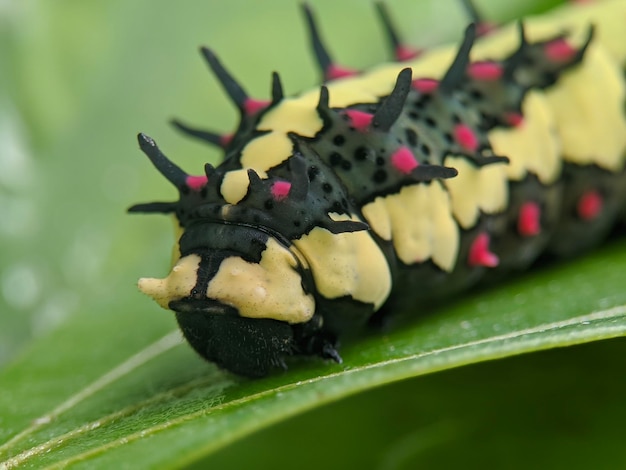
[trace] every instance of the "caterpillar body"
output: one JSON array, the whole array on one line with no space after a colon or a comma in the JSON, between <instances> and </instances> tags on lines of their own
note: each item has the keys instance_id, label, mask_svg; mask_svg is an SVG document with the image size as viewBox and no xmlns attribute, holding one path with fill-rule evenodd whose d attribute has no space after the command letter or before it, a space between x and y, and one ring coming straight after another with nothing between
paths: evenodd
<instances>
[{"instance_id":1,"label":"caterpillar body","mask_svg":"<svg viewBox=\"0 0 626 470\"><path fill-rule=\"evenodd\" d=\"M626 198L626 120L623 107L626 92L621 67L626 57L626 43L621 40L626 1L608 0L588 5L575 5L512 26L495 28L481 21L470 24L460 45L419 52L402 44L383 4L377 6L397 59L361 74L334 64L322 42L310 8L303 7L312 44L324 78L324 86L294 97L284 96L278 74L273 75L271 101L252 100L208 48L201 49L206 61L240 111L241 120L234 135L220 135L174 122L183 132L224 148L224 161L216 167L206 164L203 175L188 175L165 156L150 137L139 134L139 145L153 164L179 191L179 201L136 204L129 211L174 214L179 231L174 267L165 279L142 278L138 287L165 308L173 310L185 338L201 356L235 373L260 377L275 367L284 367L287 355L308 354L341 361L336 345L337 336L366 323L374 313L394 309L403 303L436 299L471 286L483 279L526 268L544 251L567 257L600 243L619 216Z\"/></svg>"}]
</instances>

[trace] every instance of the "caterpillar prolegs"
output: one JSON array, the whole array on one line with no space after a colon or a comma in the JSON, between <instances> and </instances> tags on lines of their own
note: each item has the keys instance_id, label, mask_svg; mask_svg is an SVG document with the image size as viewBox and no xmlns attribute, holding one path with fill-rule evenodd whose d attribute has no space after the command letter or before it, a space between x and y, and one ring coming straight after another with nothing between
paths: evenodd
<instances>
[{"instance_id":1,"label":"caterpillar prolegs","mask_svg":"<svg viewBox=\"0 0 626 470\"><path fill-rule=\"evenodd\" d=\"M180 191L178 201L137 204L129 211L173 214L178 224L176 261L165 279L142 278L138 287L165 308L173 310L186 339L201 356L233 372L249 376L262 376L275 367L284 367L287 355L310 354L341 361L335 341L343 332L363 325L376 313L398 303L430 301L470 287L483 279L526 268L544 251L567 257L601 243L613 225L626 201L624 86L622 67L626 53L620 18L626 17L626 1L610 0L583 5L573 5L505 27L482 22L472 5L465 2L473 17L460 44L420 51L403 43L384 4L376 7L396 60L361 73L336 64L321 38L312 10L304 5L304 18L325 85L293 97L285 96L278 73L272 76L270 100L252 99L211 50L202 48L205 60L241 114L235 133L223 135L175 122L181 131L224 149L224 161L216 167L206 164L201 175L189 175L166 157L151 138L139 134L140 147L160 173Z\"/></svg>"}]
</instances>

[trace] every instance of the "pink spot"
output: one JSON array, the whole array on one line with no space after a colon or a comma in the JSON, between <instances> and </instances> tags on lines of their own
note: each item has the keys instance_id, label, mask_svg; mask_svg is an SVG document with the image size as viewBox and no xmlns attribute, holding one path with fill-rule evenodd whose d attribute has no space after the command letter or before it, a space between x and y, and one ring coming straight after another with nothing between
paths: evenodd
<instances>
[{"instance_id":1,"label":"pink spot","mask_svg":"<svg viewBox=\"0 0 626 470\"><path fill-rule=\"evenodd\" d=\"M207 183L208 182L208 178L204 175L200 176L191 176L191 175L186 177L186 185L191 189L197 191L201 190Z\"/></svg>"},{"instance_id":2,"label":"pink spot","mask_svg":"<svg viewBox=\"0 0 626 470\"><path fill-rule=\"evenodd\" d=\"M258 100L249 98L244 101L244 110L246 115L252 115L266 108L270 103L270 101L264 100Z\"/></svg>"},{"instance_id":3,"label":"pink spot","mask_svg":"<svg viewBox=\"0 0 626 470\"><path fill-rule=\"evenodd\" d=\"M403 45L399 45L395 50L395 56L396 60L401 61L407 61L415 58L419 56L422 52L422 50L408 46Z\"/></svg>"},{"instance_id":4,"label":"pink spot","mask_svg":"<svg viewBox=\"0 0 626 470\"><path fill-rule=\"evenodd\" d=\"M497 24L489 22L484 21L477 23L477 26L476 33L478 37L481 37L489 34L498 28Z\"/></svg>"},{"instance_id":5,"label":"pink spot","mask_svg":"<svg viewBox=\"0 0 626 470\"><path fill-rule=\"evenodd\" d=\"M412 81L412 87L421 93L425 93L426 94L434 92L438 87L439 81L435 79L427 78L420 78Z\"/></svg>"},{"instance_id":6,"label":"pink spot","mask_svg":"<svg viewBox=\"0 0 626 470\"><path fill-rule=\"evenodd\" d=\"M515 112L508 112L504 113L504 121L509 125L512 127L516 127L521 126L524 121L522 114Z\"/></svg>"},{"instance_id":7,"label":"pink spot","mask_svg":"<svg viewBox=\"0 0 626 470\"><path fill-rule=\"evenodd\" d=\"M524 202L520 208L518 218L517 228L520 235L524 237L530 237L538 235L541 231L541 224L540 222L541 210L538 204L534 202Z\"/></svg>"},{"instance_id":8,"label":"pink spot","mask_svg":"<svg viewBox=\"0 0 626 470\"><path fill-rule=\"evenodd\" d=\"M603 209L603 197L597 190L589 190L584 193L578 201L577 206L577 210L578 216L583 220L588 221L597 217Z\"/></svg>"},{"instance_id":9,"label":"pink spot","mask_svg":"<svg viewBox=\"0 0 626 470\"><path fill-rule=\"evenodd\" d=\"M325 72L325 76L326 80L332 80L345 77L349 77L357 75L359 73L356 70L340 66L333 64L331 64Z\"/></svg>"},{"instance_id":10,"label":"pink spot","mask_svg":"<svg viewBox=\"0 0 626 470\"><path fill-rule=\"evenodd\" d=\"M475 62L470 64L467 69L467 73L472 79L484 81L494 81L500 79L503 73L503 68L501 64L491 61L483 61L481 62Z\"/></svg>"},{"instance_id":11,"label":"pink spot","mask_svg":"<svg viewBox=\"0 0 626 470\"><path fill-rule=\"evenodd\" d=\"M566 62L572 59L576 54L577 52L565 39L561 38L549 42L544 45L544 53L549 60L556 62Z\"/></svg>"},{"instance_id":12,"label":"pink spot","mask_svg":"<svg viewBox=\"0 0 626 470\"><path fill-rule=\"evenodd\" d=\"M346 110L343 114L347 115L350 120L351 126L355 128L360 131L366 130L370 125L373 118L373 114L357 110Z\"/></svg>"},{"instance_id":13,"label":"pink spot","mask_svg":"<svg viewBox=\"0 0 626 470\"><path fill-rule=\"evenodd\" d=\"M399 170L401 173L408 174L419 165L410 149L406 146L402 146L391 155L391 162L395 168Z\"/></svg>"},{"instance_id":14,"label":"pink spot","mask_svg":"<svg viewBox=\"0 0 626 470\"><path fill-rule=\"evenodd\" d=\"M499 257L489 250L490 238L486 232L481 232L473 242L470 248L468 258L468 262L470 266L475 267L481 266L495 268L499 263Z\"/></svg>"},{"instance_id":15,"label":"pink spot","mask_svg":"<svg viewBox=\"0 0 626 470\"><path fill-rule=\"evenodd\" d=\"M285 199L288 195L290 191L291 187L291 183L286 181L277 181L272 184L271 191L272 196L275 200L280 201Z\"/></svg>"},{"instance_id":16,"label":"pink spot","mask_svg":"<svg viewBox=\"0 0 626 470\"><path fill-rule=\"evenodd\" d=\"M228 146L232 140L233 138L233 134L225 134L220 137L220 145L224 148Z\"/></svg>"},{"instance_id":17,"label":"pink spot","mask_svg":"<svg viewBox=\"0 0 626 470\"><path fill-rule=\"evenodd\" d=\"M464 149L471 152L475 152L477 150L479 143L477 138L474 132L467 126L463 124L457 124L454 129L454 137L457 143Z\"/></svg>"}]
</instances>

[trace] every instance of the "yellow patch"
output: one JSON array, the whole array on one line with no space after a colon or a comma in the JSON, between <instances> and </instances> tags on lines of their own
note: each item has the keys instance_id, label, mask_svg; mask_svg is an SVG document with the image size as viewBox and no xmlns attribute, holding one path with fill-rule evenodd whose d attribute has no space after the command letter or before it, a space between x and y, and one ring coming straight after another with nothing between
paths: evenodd
<instances>
[{"instance_id":1,"label":"yellow patch","mask_svg":"<svg viewBox=\"0 0 626 470\"><path fill-rule=\"evenodd\" d=\"M217 273L209 283L207 291L207 297L218 300L223 303L237 308L240 316L250 318L258 318L273 319L290 323L302 323L310 320L315 311L315 303L312 295L307 295L302 288L302 279L295 269L297 263L292 253L270 237L259 263L250 263L239 257L229 257L222 262Z\"/></svg>"},{"instance_id":2,"label":"yellow patch","mask_svg":"<svg viewBox=\"0 0 626 470\"><path fill-rule=\"evenodd\" d=\"M281 132L275 131L257 137L249 142L242 151L241 156L241 163L243 167L255 169L257 172L261 171L265 171L289 158L293 152L293 144L286 134Z\"/></svg>"},{"instance_id":3,"label":"yellow patch","mask_svg":"<svg viewBox=\"0 0 626 470\"><path fill-rule=\"evenodd\" d=\"M393 240L394 248L399 259L405 264L409 265L431 259L437 266L446 271L453 270L459 247L459 228L451 214L450 198L440 183L435 182L429 185L415 185L403 187L399 193L376 199L362 209L367 221L375 232L384 239L388 231Z\"/></svg>"},{"instance_id":4,"label":"yellow patch","mask_svg":"<svg viewBox=\"0 0 626 470\"><path fill-rule=\"evenodd\" d=\"M381 238L388 241L392 239L392 227L385 201L388 198L378 197L372 202L362 207L362 212L371 229Z\"/></svg>"},{"instance_id":5,"label":"yellow patch","mask_svg":"<svg viewBox=\"0 0 626 470\"><path fill-rule=\"evenodd\" d=\"M334 234L320 227L316 227L308 234L292 242L307 260L312 272L318 292L325 297L331 299L346 296L350 296L358 301L374 304L376 309L382 305L389 295L391 288L391 275L387 261L380 249L368 232L363 231ZM349 218L337 216L334 220L345 220Z\"/></svg>"},{"instance_id":6,"label":"yellow patch","mask_svg":"<svg viewBox=\"0 0 626 470\"><path fill-rule=\"evenodd\" d=\"M262 118L257 127L260 130L270 130L279 131L285 133L290 132L294 132L302 136L312 137L316 131L321 127L323 123L316 110L316 106L319 100L319 90L315 90L299 97L283 99L280 105L268 111Z\"/></svg>"},{"instance_id":7,"label":"yellow patch","mask_svg":"<svg viewBox=\"0 0 626 470\"><path fill-rule=\"evenodd\" d=\"M194 254L183 257L174 265L169 275L165 279L145 278L139 279L138 284L139 289L145 294L151 296L162 308L169 309L169 303L173 300L178 300L184 297L189 296L197 281L197 271L201 260L200 256Z\"/></svg>"},{"instance_id":8,"label":"yellow patch","mask_svg":"<svg viewBox=\"0 0 626 470\"><path fill-rule=\"evenodd\" d=\"M532 91L527 94L523 104L522 113L525 119L520 126L512 128L497 128L489 133L489 139L495 153L509 157L510 162L506 169L507 177L511 180L518 181L524 178L528 172L535 173L543 184L551 184L559 177L561 169L560 143L556 130L556 122L543 94L537 91Z\"/></svg>"},{"instance_id":9,"label":"yellow patch","mask_svg":"<svg viewBox=\"0 0 626 470\"><path fill-rule=\"evenodd\" d=\"M480 211L491 214L503 211L508 203L508 184L506 164L493 164L482 167L476 167L465 158L461 157L446 157L445 166L455 167L458 171L458 175L444 182L450 194L452 206L452 212L462 228L469 229L475 225L480 215Z\"/></svg>"},{"instance_id":10,"label":"yellow patch","mask_svg":"<svg viewBox=\"0 0 626 470\"><path fill-rule=\"evenodd\" d=\"M220 191L224 199L230 204L236 204L244 198L248 190L249 180L246 168L243 169L230 171L225 174L222 183L220 187Z\"/></svg>"},{"instance_id":11,"label":"yellow patch","mask_svg":"<svg viewBox=\"0 0 626 470\"><path fill-rule=\"evenodd\" d=\"M557 86L547 89L546 96L555 115L562 144L562 152L565 160L581 165L595 164L610 171L618 171L623 167L626 144L626 118L623 110L625 94L625 89L621 71L603 50L592 44L587 51L582 65L563 75Z\"/></svg>"}]
</instances>

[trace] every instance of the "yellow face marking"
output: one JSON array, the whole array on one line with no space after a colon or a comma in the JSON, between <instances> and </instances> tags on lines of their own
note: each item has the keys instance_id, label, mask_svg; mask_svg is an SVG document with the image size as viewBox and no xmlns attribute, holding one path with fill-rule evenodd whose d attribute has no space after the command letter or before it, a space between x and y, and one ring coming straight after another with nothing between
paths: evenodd
<instances>
[{"instance_id":1,"label":"yellow face marking","mask_svg":"<svg viewBox=\"0 0 626 470\"><path fill-rule=\"evenodd\" d=\"M145 294L151 296L162 308L169 309L169 303L173 300L178 300L189 295L196 284L198 267L201 259L198 255L189 255L180 259L173 267L169 275L165 279L145 278L141 278L138 282L139 289Z\"/></svg>"},{"instance_id":2,"label":"yellow face marking","mask_svg":"<svg viewBox=\"0 0 626 470\"><path fill-rule=\"evenodd\" d=\"M374 308L379 308L387 298L391 289L391 275L386 259L377 244L366 231L350 232L337 234L333 234L325 229L317 227L293 243L307 260L311 269L318 292L325 297L331 299L349 295L357 301L374 304ZM347 220L348 217L332 217L336 220Z\"/></svg>"},{"instance_id":3,"label":"yellow face marking","mask_svg":"<svg viewBox=\"0 0 626 470\"><path fill-rule=\"evenodd\" d=\"M543 184L551 184L559 177L561 169L560 142L556 133L556 124L552 113L543 94L537 91L532 91L527 94L523 104L522 113L525 119L520 126L512 128L497 128L489 133L489 139L495 153L509 157L510 162L506 169L507 177L511 180L519 181L525 177L528 172L535 173Z\"/></svg>"},{"instance_id":4,"label":"yellow face marking","mask_svg":"<svg viewBox=\"0 0 626 470\"><path fill-rule=\"evenodd\" d=\"M491 214L503 211L508 203L508 193L507 164L493 164L482 167L476 167L462 157L447 157L444 164L458 169L458 175L454 178L444 180L450 194L452 206L452 212L462 228L469 229L475 225L480 215L480 211Z\"/></svg>"},{"instance_id":5,"label":"yellow face marking","mask_svg":"<svg viewBox=\"0 0 626 470\"><path fill-rule=\"evenodd\" d=\"M258 264L248 262L239 257L228 257L222 262L218 271L208 284L207 297L218 300L225 304L234 306L242 317L273 319L290 323L302 323L310 320L315 311L315 303L312 295L305 293L302 288L302 279L295 269L297 263L292 253L273 239L270 238Z\"/></svg>"},{"instance_id":6,"label":"yellow face marking","mask_svg":"<svg viewBox=\"0 0 626 470\"><path fill-rule=\"evenodd\" d=\"M430 258L440 268L449 272L453 269L459 249L459 227L452 216L450 197L438 181L428 185L415 185L403 187L399 193L379 198L364 207L363 212L372 229L381 237L389 232L393 239L394 248L400 260L407 265L426 261Z\"/></svg>"}]
</instances>

